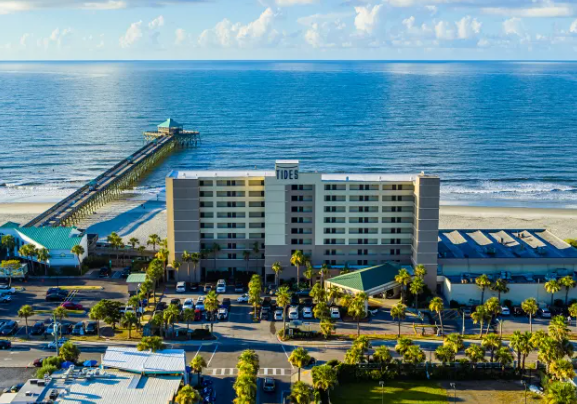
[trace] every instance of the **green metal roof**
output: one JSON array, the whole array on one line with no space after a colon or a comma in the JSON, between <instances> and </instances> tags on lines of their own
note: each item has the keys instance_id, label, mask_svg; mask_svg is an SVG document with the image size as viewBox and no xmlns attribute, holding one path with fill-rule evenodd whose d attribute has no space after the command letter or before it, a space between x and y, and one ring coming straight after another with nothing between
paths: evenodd
<instances>
[{"instance_id":1,"label":"green metal roof","mask_svg":"<svg viewBox=\"0 0 577 404\"><path fill-rule=\"evenodd\" d=\"M391 263L383 264L363 269L352 272L334 277L327 280L328 282L339 285L346 288L354 289L360 291L368 291L375 288L394 281L395 275L397 275L400 267Z\"/></svg>"},{"instance_id":2,"label":"green metal roof","mask_svg":"<svg viewBox=\"0 0 577 404\"><path fill-rule=\"evenodd\" d=\"M183 126L174 120L171 118L168 119L157 126L160 128L180 128Z\"/></svg>"},{"instance_id":3,"label":"green metal roof","mask_svg":"<svg viewBox=\"0 0 577 404\"><path fill-rule=\"evenodd\" d=\"M141 283L145 282L146 278L146 274L144 273L135 273L137 274L133 274L129 275L126 281L128 283Z\"/></svg>"},{"instance_id":4,"label":"green metal roof","mask_svg":"<svg viewBox=\"0 0 577 404\"><path fill-rule=\"evenodd\" d=\"M42 227L38 228L30 227L16 229L18 232L34 241L36 243L50 250L71 250L74 246L79 244L82 238L79 236L71 236L71 232L77 228L71 227Z\"/></svg>"},{"instance_id":5,"label":"green metal roof","mask_svg":"<svg viewBox=\"0 0 577 404\"><path fill-rule=\"evenodd\" d=\"M17 228L21 225L20 224L13 222L9 221L0 226L0 228L13 229Z\"/></svg>"}]
</instances>

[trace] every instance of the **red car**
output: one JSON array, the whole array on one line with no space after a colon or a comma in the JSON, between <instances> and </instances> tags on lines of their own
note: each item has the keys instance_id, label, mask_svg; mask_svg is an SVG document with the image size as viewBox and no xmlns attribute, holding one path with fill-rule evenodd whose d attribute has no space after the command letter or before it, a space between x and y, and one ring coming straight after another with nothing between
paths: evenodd
<instances>
[{"instance_id":1,"label":"red car","mask_svg":"<svg viewBox=\"0 0 577 404\"><path fill-rule=\"evenodd\" d=\"M194 320L195 321L201 321L202 319L202 314L201 310L197 309L195 309L194 315L195 313Z\"/></svg>"},{"instance_id":2,"label":"red car","mask_svg":"<svg viewBox=\"0 0 577 404\"><path fill-rule=\"evenodd\" d=\"M81 304L77 304L69 301L61 303L61 307L62 307L68 310L82 310L84 309L82 305Z\"/></svg>"}]
</instances>

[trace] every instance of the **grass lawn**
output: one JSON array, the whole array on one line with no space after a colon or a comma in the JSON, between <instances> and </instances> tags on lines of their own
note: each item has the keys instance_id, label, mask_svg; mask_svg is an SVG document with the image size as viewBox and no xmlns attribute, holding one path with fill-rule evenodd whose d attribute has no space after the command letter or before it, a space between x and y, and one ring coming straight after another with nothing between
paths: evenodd
<instances>
[{"instance_id":1,"label":"grass lawn","mask_svg":"<svg viewBox=\"0 0 577 404\"><path fill-rule=\"evenodd\" d=\"M437 383L426 381L419 382L391 381L385 382L384 391L384 403L404 404L416 404L420 403L439 404L448 404L447 391ZM377 382L361 382L337 386L331 393L331 400L333 404L353 404L368 403L381 404L381 389Z\"/></svg>"}]
</instances>

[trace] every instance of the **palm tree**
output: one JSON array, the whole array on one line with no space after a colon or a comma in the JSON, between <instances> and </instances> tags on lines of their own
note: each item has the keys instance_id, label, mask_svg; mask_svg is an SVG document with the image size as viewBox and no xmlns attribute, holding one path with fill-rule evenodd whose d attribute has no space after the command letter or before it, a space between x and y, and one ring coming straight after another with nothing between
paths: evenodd
<instances>
[{"instance_id":1,"label":"palm tree","mask_svg":"<svg viewBox=\"0 0 577 404\"><path fill-rule=\"evenodd\" d=\"M465 354L470 361L476 365L476 364L481 362L485 362L485 350L480 346L476 344L472 344L465 350Z\"/></svg>"},{"instance_id":2,"label":"palm tree","mask_svg":"<svg viewBox=\"0 0 577 404\"><path fill-rule=\"evenodd\" d=\"M277 305L283 309L283 339L285 336L284 334L286 329L286 310L290 303L291 299L291 294L289 290L288 286L283 286L278 289L277 296Z\"/></svg>"},{"instance_id":3,"label":"palm tree","mask_svg":"<svg viewBox=\"0 0 577 404\"><path fill-rule=\"evenodd\" d=\"M110 243L117 252L117 263L119 259L119 249L123 247L124 245L122 238L115 232L113 232L108 236L107 237L107 242Z\"/></svg>"},{"instance_id":4,"label":"palm tree","mask_svg":"<svg viewBox=\"0 0 577 404\"><path fill-rule=\"evenodd\" d=\"M406 298L406 292L407 286L411 281L412 280L411 276L405 268L401 268L398 273L395 277L395 281L401 285L402 285L402 299L400 299L404 302Z\"/></svg>"},{"instance_id":5,"label":"palm tree","mask_svg":"<svg viewBox=\"0 0 577 404\"><path fill-rule=\"evenodd\" d=\"M195 316L194 310L189 308L185 309L184 309L182 313L182 320L186 322L187 328L188 331L190 324L190 322L194 320Z\"/></svg>"},{"instance_id":6,"label":"palm tree","mask_svg":"<svg viewBox=\"0 0 577 404\"><path fill-rule=\"evenodd\" d=\"M180 311L176 305L172 304L170 304L168 308L163 312L163 319L166 324L172 326L173 332L174 334L174 325L180 315Z\"/></svg>"},{"instance_id":7,"label":"palm tree","mask_svg":"<svg viewBox=\"0 0 577 404\"><path fill-rule=\"evenodd\" d=\"M325 337L326 339L335 331L336 327L334 321L327 317L326 318L322 318L320 322L320 328L322 333Z\"/></svg>"},{"instance_id":8,"label":"palm tree","mask_svg":"<svg viewBox=\"0 0 577 404\"><path fill-rule=\"evenodd\" d=\"M568 383L555 381L548 385L544 395L544 400L545 404L573 404L577 403L576 394L576 388L572 385Z\"/></svg>"},{"instance_id":9,"label":"palm tree","mask_svg":"<svg viewBox=\"0 0 577 404\"><path fill-rule=\"evenodd\" d=\"M202 356L197 354L191 361L190 363L190 367L192 371L197 373L198 384L199 383L200 385L200 376L204 368L208 366L205 360Z\"/></svg>"},{"instance_id":10,"label":"palm tree","mask_svg":"<svg viewBox=\"0 0 577 404\"><path fill-rule=\"evenodd\" d=\"M321 284L323 287L324 289L324 281L326 276L330 274L330 269L328 265L329 264L323 263L320 268L319 272L321 276Z\"/></svg>"},{"instance_id":11,"label":"palm tree","mask_svg":"<svg viewBox=\"0 0 577 404\"><path fill-rule=\"evenodd\" d=\"M485 308L490 315L490 321L488 321L487 328L487 332L489 332L489 328L492 321L496 316L500 314L502 310L498 298L494 297L490 297L484 304Z\"/></svg>"},{"instance_id":12,"label":"palm tree","mask_svg":"<svg viewBox=\"0 0 577 404\"><path fill-rule=\"evenodd\" d=\"M397 339L397 343L395 346L395 351L401 355L404 355L405 353L409 348L409 347L413 345L413 341L409 338L405 337L402 337Z\"/></svg>"},{"instance_id":13,"label":"palm tree","mask_svg":"<svg viewBox=\"0 0 577 404\"><path fill-rule=\"evenodd\" d=\"M505 279L500 278L495 281L495 283L490 286L490 289L498 293L498 297L499 305L501 302L501 294L504 293L508 293L510 290Z\"/></svg>"},{"instance_id":14,"label":"palm tree","mask_svg":"<svg viewBox=\"0 0 577 404\"><path fill-rule=\"evenodd\" d=\"M161 240L161 239L157 234L153 234L148 236L147 245L152 245L153 247L153 251L156 251L156 245L160 244Z\"/></svg>"},{"instance_id":15,"label":"palm tree","mask_svg":"<svg viewBox=\"0 0 577 404\"><path fill-rule=\"evenodd\" d=\"M450 348L446 346L441 345L437 347L435 351L435 355L436 359L440 361L444 366L448 363L456 361L455 360L455 352Z\"/></svg>"},{"instance_id":16,"label":"palm tree","mask_svg":"<svg viewBox=\"0 0 577 404\"><path fill-rule=\"evenodd\" d=\"M246 271L248 272L249 267L249 263L251 255L251 251L247 250L244 250L243 253L243 259L245 260L246 266Z\"/></svg>"},{"instance_id":17,"label":"palm tree","mask_svg":"<svg viewBox=\"0 0 577 404\"><path fill-rule=\"evenodd\" d=\"M7 253L7 257L9 257L13 251L16 245L16 243L15 238L11 235L3 235L1 239L0 244L3 248L5 248Z\"/></svg>"},{"instance_id":18,"label":"palm tree","mask_svg":"<svg viewBox=\"0 0 577 404\"><path fill-rule=\"evenodd\" d=\"M197 273L198 265L201 259L201 254L197 252L192 252L194 253L190 253L190 257L189 260L192 264L194 276L194 281L199 281L200 279L197 275Z\"/></svg>"},{"instance_id":19,"label":"palm tree","mask_svg":"<svg viewBox=\"0 0 577 404\"><path fill-rule=\"evenodd\" d=\"M415 276L417 277L424 278L427 273L425 266L421 264L419 264L415 267L414 272Z\"/></svg>"},{"instance_id":20,"label":"palm tree","mask_svg":"<svg viewBox=\"0 0 577 404\"><path fill-rule=\"evenodd\" d=\"M135 250L137 245L140 245L140 243L139 239L135 237L131 237L128 242L128 244L133 248L131 249Z\"/></svg>"},{"instance_id":21,"label":"palm tree","mask_svg":"<svg viewBox=\"0 0 577 404\"><path fill-rule=\"evenodd\" d=\"M559 315L553 317L549 323L548 330L549 336L556 341L560 342L568 336L569 331L567 326L567 322L566 317Z\"/></svg>"},{"instance_id":22,"label":"palm tree","mask_svg":"<svg viewBox=\"0 0 577 404\"><path fill-rule=\"evenodd\" d=\"M301 369L308 365L311 360L311 358L307 350L301 347L297 347L299 348L294 349L288 359L289 363L293 366L298 367L298 380L300 383L301 373Z\"/></svg>"},{"instance_id":23,"label":"palm tree","mask_svg":"<svg viewBox=\"0 0 577 404\"><path fill-rule=\"evenodd\" d=\"M375 349L375 351L373 355L373 358L376 362L381 364L381 365L390 363L392 360L392 356L390 351L386 346L382 345Z\"/></svg>"},{"instance_id":24,"label":"palm tree","mask_svg":"<svg viewBox=\"0 0 577 404\"><path fill-rule=\"evenodd\" d=\"M199 392L190 386L186 385L187 386L182 387L175 398L175 404L193 404L198 403L201 398L202 398Z\"/></svg>"},{"instance_id":25,"label":"palm tree","mask_svg":"<svg viewBox=\"0 0 577 404\"><path fill-rule=\"evenodd\" d=\"M48 269L47 262L50 258L49 250L45 248L41 248L36 251L36 256L38 261L44 265L45 269L45 276L48 276Z\"/></svg>"},{"instance_id":26,"label":"palm tree","mask_svg":"<svg viewBox=\"0 0 577 404\"><path fill-rule=\"evenodd\" d=\"M439 297L435 297L430 301L429 306L429 310L436 312L438 316L440 324L441 331L441 335L443 335L444 334L442 318L442 314L441 314L444 309L444 305L443 300Z\"/></svg>"},{"instance_id":27,"label":"palm tree","mask_svg":"<svg viewBox=\"0 0 577 404\"><path fill-rule=\"evenodd\" d=\"M85 252L84 248L79 244L76 245L71 248L72 255L73 254L77 257L78 263L78 267L80 271L80 275L82 275L81 262L81 256L83 256Z\"/></svg>"},{"instance_id":28,"label":"palm tree","mask_svg":"<svg viewBox=\"0 0 577 404\"><path fill-rule=\"evenodd\" d=\"M312 389L310 386L303 382L298 381L292 385L290 398L291 397L292 402L293 400L297 404L311 404L312 396Z\"/></svg>"},{"instance_id":29,"label":"palm tree","mask_svg":"<svg viewBox=\"0 0 577 404\"><path fill-rule=\"evenodd\" d=\"M334 386L338 384L337 377L337 372L334 368L327 364L319 366L315 366L312 371L312 376L313 386L315 389L325 391L327 394L328 400L330 403L330 396L329 391L334 388Z\"/></svg>"},{"instance_id":30,"label":"palm tree","mask_svg":"<svg viewBox=\"0 0 577 404\"><path fill-rule=\"evenodd\" d=\"M342 293L338 287L334 285L331 285L327 290L327 296L329 300L331 305L336 301L342 296Z\"/></svg>"},{"instance_id":31,"label":"palm tree","mask_svg":"<svg viewBox=\"0 0 577 404\"><path fill-rule=\"evenodd\" d=\"M481 304L485 303L484 302L484 294L486 289L491 286L491 282L489 278L486 274L482 274L482 275L476 278L475 282L479 288L480 288L482 293L481 296Z\"/></svg>"},{"instance_id":32,"label":"palm tree","mask_svg":"<svg viewBox=\"0 0 577 404\"><path fill-rule=\"evenodd\" d=\"M352 316L356 320L357 324L357 337L360 336L360 320L367 316L366 308L366 304L368 300L367 294L363 292L360 292L355 295L350 304L347 310L348 314Z\"/></svg>"},{"instance_id":33,"label":"palm tree","mask_svg":"<svg viewBox=\"0 0 577 404\"><path fill-rule=\"evenodd\" d=\"M568 309L569 315L572 317L577 317L577 303L574 303L570 305ZM570 326L570 323L569 324Z\"/></svg>"},{"instance_id":34,"label":"palm tree","mask_svg":"<svg viewBox=\"0 0 577 404\"><path fill-rule=\"evenodd\" d=\"M561 286L557 280L553 279L545 283L544 286L546 292L551 294L551 301L550 305L553 306L553 304L554 294L560 291L561 290Z\"/></svg>"},{"instance_id":35,"label":"palm tree","mask_svg":"<svg viewBox=\"0 0 577 404\"><path fill-rule=\"evenodd\" d=\"M501 340L497 334L492 333L484 336L481 343L482 347L490 351L490 362L493 362L495 351L500 348L502 344Z\"/></svg>"},{"instance_id":36,"label":"palm tree","mask_svg":"<svg viewBox=\"0 0 577 404\"><path fill-rule=\"evenodd\" d=\"M415 297L415 309L418 309L418 295L422 293L424 289L425 285L424 280L420 277L415 277L412 281L410 285L410 291Z\"/></svg>"},{"instance_id":37,"label":"palm tree","mask_svg":"<svg viewBox=\"0 0 577 404\"><path fill-rule=\"evenodd\" d=\"M512 363L513 361L513 357L509 348L505 346L501 346L495 353L495 358L497 362L501 364L502 368Z\"/></svg>"},{"instance_id":38,"label":"palm tree","mask_svg":"<svg viewBox=\"0 0 577 404\"><path fill-rule=\"evenodd\" d=\"M165 248L160 248L158 252L155 254L155 258L156 258L162 263L165 280L165 281L168 280L167 266L167 262L169 257L169 250Z\"/></svg>"},{"instance_id":39,"label":"palm tree","mask_svg":"<svg viewBox=\"0 0 577 404\"><path fill-rule=\"evenodd\" d=\"M216 261L218 253L221 251L221 248L219 244L217 243L213 243L212 248L211 246L210 252L213 256L213 270L216 270ZM248 267L248 262L247 264L247 269Z\"/></svg>"},{"instance_id":40,"label":"palm tree","mask_svg":"<svg viewBox=\"0 0 577 404\"><path fill-rule=\"evenodd\" d=\"M135 313L128 311L122 316L124 317L121 319L121 323L128 331L128 338L131 339L131 334L132 326L137 324L138 323L138 319Z\"/></svg>"},{"instance_id":41,"label":"palm tree","mask_svg":"<svg viewBox=\"0 0 577 404\"><path fill-rule=\"evenodd\" d=\"M18 249L18 254L23 257L26 257L32 266L32 270L34 271L34 264L33 260L32 260L36 253L36 249L34 245L32 244L26 244L22 246L21 246L19 250Z\"/></svg>"},{"instance_id":42,"label":"palm tree","mask_svg":"<svg viewBox=\"0 0 577 404\"><path fill-rule=\"evenodd\" d=\"M177 261L178 260L173 260L172 263L172 267L175 271L175 277L176 277L179 271L179 269L181 266L181 262Z\"/></svg>"},{"instance_id":43,"label":"palm tree","mask_svg":"<svg viewBox=\"0 0 577 404\"><path fill-rule=\"evenodd\" d=\"M452 333L448 335L444 338L443 346L449 347L447 348L451 349L456 355L460 350L464 349L463 337L460 334L456 333Z\"/></svg>"},{"instance_id":44,"label":"palm tree","mask_svg":"<svg viewBox=\"0 0 577 404\"><path fill-rule=\"evenodd\" d=\"M555 379L561 381L571 380L576 377L575 371L572 363L568 360L563 359L552 362L549 370L549 374Z\"/></svg>"},{"instance_id":45,"label":"palm tree","mask_svg":"<svg viewBox=\"0 0 577 404\"><path fill-rule=\"evenodd\" d=\"M218 299L218 295L215 290L211 290L205 297L204 305L207 312L211 314L210 317L211 333L213 333L213 329L214 323L215 313L218 309L220 303Z\"/></svg>"},{"instance_id":46,"label":"palm tree","mask_svg":"<svg viewBox=\"0 0 577 404\"><path fill-rule=\"evenodd\" d=\"M28 329L28 318L34 315L35 313L34 309L29 305L24 305L19 309L18 313L17 313L20 318L24 318L25 319L26 331L26 335L29 336Z\"/></svg>"},{"instance_id":47,"label":"palm tree","mask_svg":"<svg viewBox=\"0 0 577 404\"><path fill-rule=\"evenodd\" d=\"M309 280L310 286L312 289L313 285L313 279L315 275L315 273L314 269L309 261L307 261L306 264L306 269L303 274L305 277L305 278Z\"/></svg>"},{"instance_id":48,"label":"palm tree","mask_svg":"<svg viewBox=\"0 0 577 404\"><path fill-rule=\"evenodd\" d=\"M164 271L163 265L161 261L157 259L153 259L150 263L146 272L147 279L151 280L153 284L153 300L157 301L156 300L156 296L155 294L158 282L162 278Z\"/></svg>"},{"instance_id":49,"label":"palm tree","mask_svg":"<svg viewBox=\"0 0 577 404\"><path fill-rule=\"evenodd\" d=\"M192 281L190 275L190 270L191 254L186 250L184 250L181 255L181 261L187 265L187 279L190 281Z\"/></svg>"},{"instance_id":50,"label":"palm tree","mask_svg":"<svg viewBox=\"0 0 577 404\"><path fill-rule=\"evenodd\" d=\"M568 304L568 294L570 289L576 287L577 283L573 278L572 276L568 275L562 278L561 278L559 282L561 286L565 287L565 305L567 308Z\"/></svg>"},{"instance_id":51,"label":"palm tree","mask_svg":"<svg viewBox=\"0 0 577 404\"><path fill-rule=\"evenodd\" d=\"M156 352L160 350L164 349L164 344L162 338L155 336L150 337L143 337L139 343L138 342L137 349L140 351L149 351Z\"/></svg>"},{"instance_id":52,"label":"palm tree","mask_svg":"<svg viewBox=\"0 0 577 404\"><path fill-rule=\"evenodd\" d=\"M525 368L525 360L528 355L532 352L533 348L531 341L531 332L525 332L515 331L510 339L510 345L513 350L517 353L518 361L518 369Z\"/></svg>"},{"instance_id":53,"label":"palm tree","mask_svg":"<svg viewBox=\"0 0 577 404\"><path fill-rule=\"evenodd\" d=\"M393 319L397 319L398 325L398 337L400 337L401 333L401 320L405 319L406 315L406 306L400 302L399 302L391 308L390 313Z\"/></svg>"},{"instance_id":54,"label":"palm tree","mask_svg":"<svg viewBox=\"0 0 577 404\"><path fill-rule=\"evenodd\" d=\"M491 318L491 314L489 313L484 305L480 305L476 307L476 309L471 315L474 324L479 324L480 328L480 334L478 335L482 336L484 323L490 319Z\"/></svg>"},{"instance_id":55,"label":"palm tree","mask_svg":"<svg viewBox=\"0 0 577 404\"><path fill-rule=\"evenodd\" d=\"M326 302L326 293L319 283L315 283L310 292L309 291L309 296L311 296L312 297L315 304L322 302Z\"/></svg>"},{"instance_id":56,"label":"palm tree","mask_svg":"<svg viewBox=\"0 0 577 404\"><path fill-rule=\"evenodd\" d=\"M523 301L521 305L522 309L525 313L529 315L530 332L532 333L532 320L533 316L537 313L539 307L537 302L535 298L529 298L524 301Z\"/></svg>"},{"instance_id":57,"label":"palm tree","mask_svg":"<svg viewBox=\"0 0 577 404\"><path fill-rule=\"evenodd\" d=\"M146 247L143 245L141 245L136 248L136 249L139 253L139 256L143 257L145 250L146 252Z\"/></svg>"},{"instance_id":58,"label":"palm tree","mask_svg":"<svg viewBox=\"0 0 577 404\"><path fill-rule=\"evenodd\" d=\"M304 255L301 250L296 250L292 255L290 259L291 266L292 265L296 267L297 275L297 284L300 283L300 267L304 264L306 260Z\"/></svg>"},{"instance_id":59,"label":"palm tree","mask_svg":"<svg viewBox=\"0 0 577 404\"><path fill-rule=\"evenodd\" d=\"M410 345L407 349L403 355L403 359L406 363L416 365L424 362L426 358L425 354L421 348L417 345Z\"/></svg>"},{"instance_id":60,"label":"palm tree","mask_svg":"<svg viewBox=\"0 0 577 404\"><path fill-rule=\"evenodd\" d=\"M278 288L280 274L283 270L283 269L280 262L278 261L277 261L272 264L271 268L275 274L275 284Z\"/></svg>"}]
</instances>

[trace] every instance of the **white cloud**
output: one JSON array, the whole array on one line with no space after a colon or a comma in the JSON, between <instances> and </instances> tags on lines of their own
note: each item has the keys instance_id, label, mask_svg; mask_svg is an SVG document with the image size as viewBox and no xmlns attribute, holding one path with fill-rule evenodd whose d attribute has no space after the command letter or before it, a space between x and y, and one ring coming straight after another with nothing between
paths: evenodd
<instances>
[{"instance_id":1,"label":"white cloud","mask_svg":"<svg viewBox=\"0 0 577 404\"><path fill-rule=\"evenodd\" d=\"M242 47L271 45L277 42L280 34L274 29L273 24L277 16L271 8L267 8L256 20L244 25L240 23L233 23L226 18L220 22L216 24L214 28L205 30L200 35L198 41L201 46L209 46L214 45L224 47L231 47L235 46Z\"/></svg>"},{"instance_id":2,"label":"white cloud","mask_svg":"<svg viewBox=\"0 0 577 404\"><path fill-rule=\"evenodd\" d=\"M433 5L426 5L425 8L426 9L432 14L430 15L434 15L436 14L438 10L437 6Z\"/></svg>"},{"instance_id":3,"label":"white cloud","mask_svg":"<svg viewBox=\"0 0 577 404\"><path fill-rule=\"evenodd\" d=\"M175 34L175 44L177 45L181 45L185 43L188 40L189 36L184 29L178 28L180 29L176 29Z\"/></svg>"},{"instance_id":4,"label":"white cloud","mask_svg":"<svg viewBox=\"0 0 577 404\"><path fill-rule=\"evenodd\" d=\"M122 48L129 48L141 39L143 35L142 28L142 21L132 23L124 35L120 38L119 43Z\"/></svg>"},{"instance_id":5,"label":"white cloud","mask_svg":"<svg viewBox=\"0 0 577 404\"><path fill-rule=\"evenodd\" d=\"M434 29L436 38L442 40L453 40L455 37L455 32L453 29L451 24L445 21L440 21L435 25Z\"/></svg>"},{"instance_id":6,"label":"white cloud","mask_svg":"<svg viewBox=\"0 0 577 404\"><path fill-rule=\"evenodd\" d=\"M520 18L514 17L507 20L506 20L502 23L503 31L506 35L517 35L521 36L523 32L522 21Z\"/></svg>"},{"instance_id":7,"label":"white cloud","mask_svg":"<svg viewBox=\"0 0 577 404\"><path fill-rule=\"evenodd\" d=\"M321 14L319 13L303 17L297 18L297 22L302 25L309 26L315 22L319 22L325 20L329 20L333 21L338 19L345 18L349 17L356 14L350 12L332 12L334 13Z\"/></svg>"},{"instance_id":8,"label":"white cloud","mask_svg":"<svg viewBox=\"0 0 577 404\"><path fill-rule=\"evenodd\" d=\"M346 24L338 19L334 21L325 21L318 23L312 23L305 33L305 41L314 48L328 48L349 47L351 44L348 33L346 31Z\"/></svg>"},{"instance_id":9,"label":"white cloud","mask_svg":"<svg viewBox=\"0 0 577 404\"><path fill-rule=\"evenodd\" d=\"M34 34L28 33L24 33L21 38L20 41L20 45L23 47L27 47L28 41L33 35Z\"/></svg>"},{"instance_id":10,"label":"white cloud","mask_svg":"<svg viewBox=\"0 0 577 404\"><path fill-rule=\"evenodd\" d=\"M577 33L577 18L571 25L569 31L572 33Z\"/></svg>"},{"instance_id":11,"label":"white cloud","mask_svg":"<svg viewBox=\"0 0 577 404\"><path fill-rule=\"evenodd\" d=\"M164 17L161 15L159 16L150 22L149 21L148 28L152 30L162 27L163 25L164 27L165 20L164 22Z\"/></svg>"},{"instance_id":12,"label":"white cloud","mask_svg":"<svg viewBox=\"0 0 577 404\"><path fill-rule=\"evenodd\" d=\"M315 3L318 0L275 0L277 5L282 7L287 6L311 4Z\"/></svg>"},{"instance_id":13,"label":"white cloud","mask_svg":"<svg viewBox=\"0 0 577 404\"><path fill-rule=\"evenodd\" d=\"M479 34L481 29L482 24L475 18L469 16L467 16L456 22L458 38L461 39L468 39Z\"/></svg>"},{"instance_id":14,"label":"white cloud","mask_svg":"<svg viewBox=\"0 0 577 404\"><path fill-rule=\"evenodd\" d=\"M109 0L105 2L87 2L83 3L83 8L97 10L109 10L122 9L127 7L127 3L124 1Z\"/></svg>"},{"instance_id":15,"label":"white cloud","mask_svg":"<svg viewBox=\"0 0 577 404\"><path fill-rule=\"evenodd\" d=\"M379 15L382 5L376 5L372 7L369 5L367 6L359 6L354 8L357 14L354 21L357 30L371 34L376 27L379 21Z\"/></svg>"},{"instance_id":16,"label":"white cloud","mask_svg":"<svg viewBox=\"0 0 577 404\"><path fill-rule=\"evenodd\" d=\"M410 7L414 5L416 1L412 0L385 0L385 2L394 7Z\"/></svg>"},{"instance_id":17,"label":"white cloud","mask_svg":"<svg viewBox=\"0 0 577 404\"><path fill-rule=\"evenodd\" d=\"M22 11L26 11L30 9L31 9L31 5L26 2L22 1L2 1L4 2L0 2L0 15L8 14L10 13Z\"/></svg>"},{"instance_id":18,"label":"white cloud","mask_svg":"<svg viewBox=\"0 0 577 404\"><path fill-rule=\"evenodd\" d=\"M506 16L535 18L560 17L566 17L574 15L574 11L572 7L568 5L555 5L546 1L546 5L542 7L516 8L498 7L488 7L480 9L485 13Z\"/></svg>"}]
</instances>

